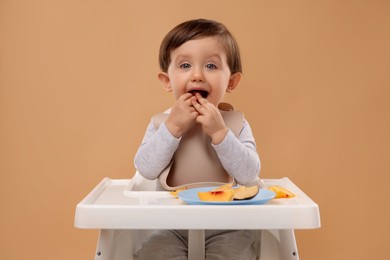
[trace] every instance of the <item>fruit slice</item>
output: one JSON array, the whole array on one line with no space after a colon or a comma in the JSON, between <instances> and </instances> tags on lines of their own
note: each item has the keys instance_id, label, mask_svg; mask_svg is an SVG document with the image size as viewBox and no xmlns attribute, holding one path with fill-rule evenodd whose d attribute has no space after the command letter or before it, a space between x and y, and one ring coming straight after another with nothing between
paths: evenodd
<instances>
[{"instance_id":1,"label":"fruit slice","mask_svg":"<svg viewBox=\"0 0 390 260\"><path fill-rule=\"evenodd\" d=\"M177 196L179 192L186 190L186 188L180 188L174 191L169 192L176 198L178 198L178 196Z\"/></svg>"},{"instance_id":2,"label":"fruit slice","mask_svg":"<svg viewBox=\"0 0 390 260\"><path fill-rule=\"evenodd\" d=\"M227 189L229 190L216 191L198 192L198 196L201 201L216 202L225 202L232 201L234 196L234 193L233 189Z\"/></svg>"},{"instance_id":3,"label":"fruit slice","mask_svg":"<svg viewBox=\"0 0 390 260\"><path fill-rule=\"evenodd\" d=\"M248 187L244 186L241 186L235 189L234 190L234 200L241 200L250 199L257 195L257 194L259 191L259 187L256 185Z\"/></svg>"},{"instance_id":4,"label":"fruit slice","mask_svg":"<svg viewBox=\"0 0 390 260\"><path fill-rule=\"evenodd\" d=\"M233 185L232 181L231 183L229 183L219 186L212 190L213 191L220 191L232 189Z\"/></svg>"},{"instance_id":5,"label":"fruit slice","mask_svg":"<svg viewBox=\"0 0 390 260\"><path fill-rule=\"evenodd\" d=\"M290 191L285 188L284 188L280 186L271 186L267 188L270 190L276 193L275 199L276 198L290 198L295 197L295 194L294 194Z\"/></svg>"}]
</instances>

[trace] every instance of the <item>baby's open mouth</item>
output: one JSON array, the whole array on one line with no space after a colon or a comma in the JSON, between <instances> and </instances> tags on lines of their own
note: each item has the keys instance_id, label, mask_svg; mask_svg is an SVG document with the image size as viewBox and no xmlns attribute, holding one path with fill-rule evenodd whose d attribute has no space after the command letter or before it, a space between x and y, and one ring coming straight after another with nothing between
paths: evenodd
<instances>
[{"instance_id":1,"label":"baby's open mouth","mask_svg":"<svg viewBox=\"0 0 390 260\"><path fill-rule=\"evenodd\" d=\"M199 93L203 98L207 98L207 97L209 93L207 91L203 90L192 90L188 92L194 95L197 93Z\"/></svg>"}]
</instances>

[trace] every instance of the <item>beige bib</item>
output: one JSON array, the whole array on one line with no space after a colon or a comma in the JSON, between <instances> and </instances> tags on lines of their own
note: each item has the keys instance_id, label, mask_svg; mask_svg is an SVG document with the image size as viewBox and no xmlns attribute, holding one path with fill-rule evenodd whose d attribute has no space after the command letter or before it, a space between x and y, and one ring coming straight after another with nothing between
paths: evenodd
<instances>
[{"instance_id":1,"label":"beige bib","mask_svg":"<svg viewBox=\"0 0 390 260\"><path fill-rule=\"evenodd\" d=\"M182 136L179 146L175 153L170 163L159 176L160 183L165 190L176 190L180 188L184 188L221 185L230 182L234 182L233 178L229 175L223 167L214 149L211 145L211 138L203 133L201 125L197 124ZM243 114L238 111L233 111L233 107L229 104L225 103L221 103L218 107L227 127L238 137L243 125ZM168 118L169 114L161 113L153 117L154 126L156 129Z\"/></svg>"}]
</instances>

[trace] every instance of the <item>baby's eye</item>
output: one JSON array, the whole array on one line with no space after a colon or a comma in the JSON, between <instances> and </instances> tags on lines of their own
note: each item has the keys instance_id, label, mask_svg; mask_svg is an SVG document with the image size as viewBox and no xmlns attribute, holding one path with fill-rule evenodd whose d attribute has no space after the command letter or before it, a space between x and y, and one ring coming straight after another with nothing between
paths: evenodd
<instances>
[{"instance_id":1,"label":"baby's eye","mask_svg":"<svg viewBox=\"0 0 390 260\"><path fill-rule=\"evenodd\" d=\"M214 64L210 63L211 64L207 64L205 67L208 69L211 69L212 70L217 68L218 67Z\"/></svg>"},{"instance_id":2,"label":"baby's eye","mask_svg":"<svg viewBox=\"0 0 390 260\"><path fill-rule=\"evenodd\" d=\"M180 68L187 69L191 67L192 66L188 63L182 63L181 65L180 63Z\"/></svg>"}]
</instances>

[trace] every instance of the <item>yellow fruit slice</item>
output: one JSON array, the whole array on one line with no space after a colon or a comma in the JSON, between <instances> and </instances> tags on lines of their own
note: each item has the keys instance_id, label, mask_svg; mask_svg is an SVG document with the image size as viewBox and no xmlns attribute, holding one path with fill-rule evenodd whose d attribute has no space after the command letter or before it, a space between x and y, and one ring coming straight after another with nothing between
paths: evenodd
<instances>
[{"instance_id":1,"label":"yellow fruit slice","mask_svg":"<svg viewBox=\"0 0 390 260\"><path fill-rule=\"evenodd\" d=\"M284 188L280 186L271 186L267 189L270 190L276 193L276 197L274 198L290 198L295 197L295 194L294 194L290 191L285 188Z\"/></svg>"},{"instance_id":2,"label":"yellow fruit slice","mask_svg":"<svg viewBox=\"0 0 390 260\"><path fill-rule=\"evenodd\" d=\"M173 191L169 192L176 198L178 198L178 196L177 196L179 192L186 190L186 188L180 188L180 189Z\"/></svg>"},{"instance_id":3,"label":"yellow fruit slice","mask_svg":"<svg viewBox=\"0 0 390 260\"><path fill-rule=\"evenodd\" d=\"M232 189L233 185L233 183L229 183L219 186L212 190L213 191L219 191Z\"/></svg>"},{"instance_id":4,"label":"yellow fruit slice","mask_svg":"<svg viewBox=\"0 0 390 260\"><path fill-rule=\"evenodd\" d=\"M216 202L225 202L232 201L234 196L234 192L232 189L228 189L230 190L216 191L198 192L198 196L201 201Z\"/></svg>"}]
</instances>

